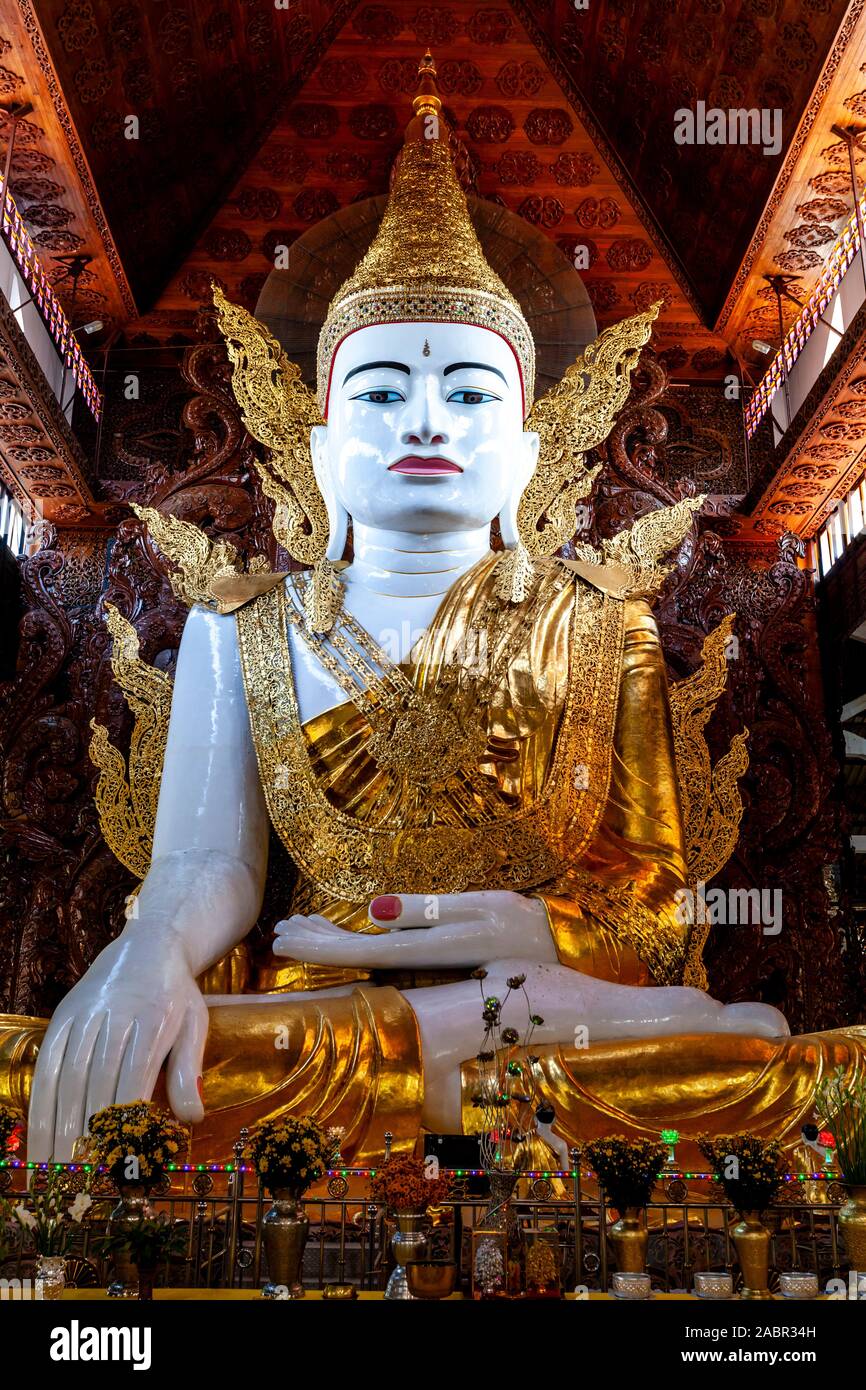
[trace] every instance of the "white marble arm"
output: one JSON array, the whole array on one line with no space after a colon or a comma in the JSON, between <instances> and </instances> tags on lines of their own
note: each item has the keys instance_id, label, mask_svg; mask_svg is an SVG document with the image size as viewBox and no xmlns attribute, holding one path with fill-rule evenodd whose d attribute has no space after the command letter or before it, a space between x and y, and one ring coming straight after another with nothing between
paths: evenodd
<instances>
[{"instance_id":1,"label":"white marble arm","mask_svg":"<svg viewBox=\"0 0 866 1390\"><path fill-rule=\"evenodd\" d=\"M119 937L106 948L56 1010L38 1057L30 1109L28 1156L37 1161L70 1159L75 1139L86 1131L88 1116L104 1105L149 1096L166 1059L169 1101L180 1118L193 1123L204 1117L200 1091L201 1060L207 1033L207 1012L195 978L246 935L258 915L264 886L268 837L266 812L249 728L234 620L195 608L187 619L179 655L151 864L131 916Z\"/></svg>"}]
</instances>

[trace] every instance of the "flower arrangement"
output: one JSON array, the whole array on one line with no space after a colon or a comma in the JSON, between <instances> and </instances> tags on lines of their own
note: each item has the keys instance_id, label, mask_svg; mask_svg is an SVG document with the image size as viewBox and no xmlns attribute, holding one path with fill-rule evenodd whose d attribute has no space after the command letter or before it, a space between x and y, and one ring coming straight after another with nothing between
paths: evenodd
<instances>
[{"instance_id":1,"label":"flower arrangement","mask_svg":"<svg viewBox=\"0 0 866 1390\"><path fill-rule=\"evenodd\" d=\"M110 1234L101 1243L102 1253L109 1254L128 1249L133 1262L139 1269L152 1270L167 1259L185 1255L187 1242L182 1228L164 1211L155 1216L139 1215L138 1220L125 1224L122 1231Z\"/></svg>"},{"instance_id":2,"label":"flower arrangement","mask_svg":"<svg viewBox=\"0 0 866 1390\"><path fill-rule=\"evenodd\" d=\"M781 1157L782 1151L780 1142L763 1140L751 1135L741 1133L713 1138L702 1134L697 1140L698 1148L714 1169L714 1175L722 1187L726 1198L741 1216L747 1212L761 1213L772 1203L778 1192L782 1181Z\"/></svg>"},{"instance_id":3,"label":"flower arrangement","mask_svg":"<svg viewBox=\"0 0 866 1390\"><path fill-rule=\"evenodd\" d=\"M168 1112L149 1101L135 1101L106 1107L91 1116L89 1124L89 1148L94 1161L105 1166L118 1188L139 1185L150 1188L160 1182L168 1165L181 1159L188 1147L188 1135L182 1125Z\"/></svg>"},{"instance_id":4,"label":"flower arrangement","mask_svg":"<svg viewBox=\"0 0 866 1390\"><path fill-rule=\"evenodd\" d=\"M272 1195L279 1189L287 1189L293 1194L299 1196L316 1182L338 1161L341 1131L334 1129L324 1129L311 1118L290 1118L266 1120L256 1130L247 1145L247 1151L261 1182Z\"/></svg>"},{"instance_id":5,"label":"flower arrangement","mask_svg":"<svg viewBox=\"0 0 866 1390\"><path fill-rule=\"evenodd\" d=\"M0 1159L4 1158L9 1154L15 1152L20 1145L23 1128L23 1122L20 1115L8 1104L0 1102Z\"/></svg>"},{"instance_id":6,"label":"flower arrangement","mask_svg":"<svg viewBox=\"0 0 866 1390\"><path fill-rule=\"evenodd\" d=\"M621 1135L590 1142L582 1152L602 1184L613 1206L621 1213L631 1207L645 1207L650 1200L655 1183L668 1155L668 1148L664 1143L643 1139L631 1140Z\"/></svg>"},{"instance_id":7,"label":"flower arrangement","mask_svg":"<svg viewBox=\"0 0 866 1390\"><path fill-rule=\"evenodd\" d=\"M424 1213L429 1207L439 1205L446 1200L450 1190L450 1183L447 1177L438 1175L428 1168L424 1159L405 1155L393 1156L372 1178L371 1194L374 1201L384 1206L391 1213Z\"/></svg>"},{"instance_id":8,"label":"flower arrangement","mask_svg":"<svg viewBox=\"0 0 866 1390\"><path fill-rule=\"evenodd\" d=\"M43 1186L31 1193L27 1204L23 1201L10 1210L5 1202L3 1213L7 1219L11 1217L27 1234L36 1253L41 1256L64 1256L70 1246L75 1226L79 1225L92 1205L92 1199L85 1189L73 1196L68 1190L66 1174L52 1169L48 1172Z\"/></svg>"},{"instance_id":9,"label":"flower arrangement","mask_svg":"<svg viewBox=\"0 0 866 1390\"><path fill-rule=\"evenodd\" d=\"M824 1118L825 1129L835 1145L835 1158L844 1181L851 1185L866 1185L866 1078L846 1079L844 1068L840 1066L822 1082L817 1091L816 1106ZM819 1137L819 1142L829 1149L824 1132Z\"/></svg>"}]
</instances>

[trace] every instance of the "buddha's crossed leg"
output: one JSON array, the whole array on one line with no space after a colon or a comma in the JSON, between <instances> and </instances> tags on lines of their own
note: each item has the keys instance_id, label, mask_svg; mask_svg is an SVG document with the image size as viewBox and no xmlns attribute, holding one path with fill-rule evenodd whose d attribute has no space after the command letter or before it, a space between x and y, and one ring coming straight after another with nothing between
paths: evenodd
<instances>
[{"instance_id":1,"label":"buddha's crossed leg","mask_svg":"<svg viewBox=\"0 0 866 1390\"><path fill-rule=\"evenodd\" d=\"M404 996L418 1019L424 1069L424 1124L435 1132L452 1133L460 1130L460 1065L477 1053L483 1034L483 999L492 996L502 1001L501 1022L524 1038L528 1023L526 1000L521 991L509 991L508 979L525 975L525 988L533 1014L544 1021L533 1029L532 1044L574 1045L578 1036L582 1046L604 1041L708 1033L737 1033L760 1037L786 1036L790 1032L780 1011L761 1003L724 1005L698 989L683 987L634 987L598 980L557 964L542 964L518 958L491 963L481 984L475 980L406 991Z\"/></svg>"}]
</instances>

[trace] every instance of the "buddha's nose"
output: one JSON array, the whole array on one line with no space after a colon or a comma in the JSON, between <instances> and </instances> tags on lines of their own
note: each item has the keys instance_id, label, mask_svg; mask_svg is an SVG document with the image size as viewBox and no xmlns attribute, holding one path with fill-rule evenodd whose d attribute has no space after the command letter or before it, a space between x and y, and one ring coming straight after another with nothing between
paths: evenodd
<instances>
[{"instance_id":1,"label":"buddha's nose","mask_svg":"<svg viewBox=\"0 0 866 1390\"><path fill-rule=\"evenodd\" d=\"M443 417L442 403L435 383L431 382L416 398L417 414L402 438L405 444L420 446L440 446L448 443L447 422Z\"/></svg>"},{"instance_id":2,"label":"buddha's nose","mask_svg":"<svg viewBox=\"0 0 866 1390\"><path fill-rule=\"evenodd\" d=\"M408 444L419 445L442 445L446 443L446 437L439 433L432 433L428 430L420 430L416 432L407 433L404 437L404 442Z\"/></svg>"}]
</instances>

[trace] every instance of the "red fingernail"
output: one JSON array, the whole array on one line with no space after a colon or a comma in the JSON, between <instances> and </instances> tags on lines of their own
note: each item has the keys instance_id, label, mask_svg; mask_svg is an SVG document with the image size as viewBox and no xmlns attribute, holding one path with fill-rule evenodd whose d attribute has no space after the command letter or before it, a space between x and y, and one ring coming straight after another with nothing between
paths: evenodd
<instances>
[{"instance_id":1,"label":"red fingernail","mask_svg":"<svg viewBox=\"0 0 866 1390\"><path fill-rule=\"evenodd\" d=\"M197 1078L197 1087L200 1098L203 1100L203 1079L200 1074Z\"/></svg>"},{"instance_id":2,"label":"red fingernail","mask_svg":"<svg viewBox=\"0 0 866 1390\"><path fill-rule=\"evenodd\" d=\"M370 915L381 921L395 921L402 915L402 905L399 897L394 895L383 895L374 899L370 906Z\"/></svg>"}]
</instances>

